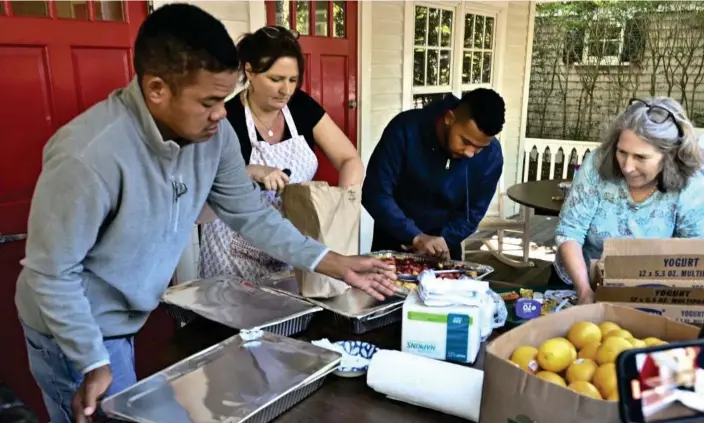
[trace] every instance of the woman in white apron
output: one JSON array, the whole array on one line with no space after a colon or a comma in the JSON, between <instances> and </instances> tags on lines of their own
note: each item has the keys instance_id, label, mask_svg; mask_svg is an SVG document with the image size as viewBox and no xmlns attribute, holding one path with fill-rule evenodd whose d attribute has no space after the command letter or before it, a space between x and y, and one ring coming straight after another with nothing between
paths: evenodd
<instances>
[{"instance_id":1,"label":"woman in white apron","mask_svg":"<svg viewBox=\"0 0 704 423\"><path fill-rule=\"evenodd\" d=\"M239 137L242 153L251 178L265 187L261 194L266 202L281 210L280 194L286 184L312 181L319 164L313 148L316 144L339 171L339 186L362 185L363 167L354 146L315 100L299 89L303 76L304 58L295 34L281 27L265 27L252 34L245 35L237 45L244 72L243 77L247 83L247 88L227 103L228 119ZM287 265L269 256L249 243L213 215L209 210L205 210L199 221L206 221L201 228L201 250L200 269L201 277L207 278L219 275L231 275L256 283L269 274L287 269ZM285 168L290 171L290 177L284 172Z\"/></svg>"}]
</instances>

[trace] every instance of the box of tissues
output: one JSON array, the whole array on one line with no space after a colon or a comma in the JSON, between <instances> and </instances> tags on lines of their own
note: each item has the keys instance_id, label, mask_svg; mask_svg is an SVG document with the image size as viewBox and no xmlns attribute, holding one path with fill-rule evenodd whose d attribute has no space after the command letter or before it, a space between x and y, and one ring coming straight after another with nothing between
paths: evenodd
<instances>
[{"instance_id":1,"label":"box of tissues","mask_svg":"<svg viewBox=\"0 0 704 423\"><path fill-rule=\"evenodd\" d=\"M434 359L467 363L473 363L477 356L481 342L481 325L482 313L481 306L474 305L427 306L421 299L419 293L415 290L410 292L403 306L402 329L402 351Z\"/></svg>"}]
</instances>

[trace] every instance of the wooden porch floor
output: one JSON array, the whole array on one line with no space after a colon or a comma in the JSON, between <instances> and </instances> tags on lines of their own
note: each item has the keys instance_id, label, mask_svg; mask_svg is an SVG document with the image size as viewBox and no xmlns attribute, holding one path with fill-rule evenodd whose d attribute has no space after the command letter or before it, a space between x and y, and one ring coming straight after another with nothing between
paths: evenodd
<instances>
[{"instance_id":1,"label":"wooden porch floor","mask_svg":"<svg viewBox=\"0 0 704 423\"><path fill-rule=\"evenodd\" d=\"M515 268L499 261L482 246L481 242L475 242L467 244L468 250L476 250L482 248L483 251L474 253L466 259L471 261L492 266L496 271L489 276L489 280L513 283L526 286L547 285L551 271L551 266L555 256L554 232L558 221L558 217L534 216L531 220L531 232L530 236L531 244L530 259L535 263L535 267L525 268ZM521 257L522 253L522 242L519 234L506 234L504 238L504 250L507 255ZM486 232L480 234L485 238L491 237L492 241L496 247L496 231Z\"/></svg>"}]
</instances>

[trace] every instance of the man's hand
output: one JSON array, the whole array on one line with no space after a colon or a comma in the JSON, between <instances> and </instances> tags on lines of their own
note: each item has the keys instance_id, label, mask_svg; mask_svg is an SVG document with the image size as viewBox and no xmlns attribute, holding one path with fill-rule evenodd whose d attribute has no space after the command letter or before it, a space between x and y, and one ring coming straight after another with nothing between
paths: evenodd
<instances>
[{"instance_id":1,"label":"man's hand","mask_svg":"<svg viewBox=\"0 0 704 423\"><path fill-rule=\"evenodd\" d=\"M101 396L105 394L112 382L113 378L109 365L105 365L91 371L86 374L82 383L74 396L72 403L72 407L75 423L89 423L93 421L98 407L98 401Z\"/></svg>"},{"instance_id":2,"label":"man's hand","mask_svg":"<svg viewBox=\"0 0 704 423\"><path fill-rule=\"evenodd\" d=\"M393 282L396 278L394 266L385 263L377 259L366 256L343 256L333 252L328 252L316 269L316 272L324 274L342 280L349 285L364 291L379 300L384 300L385 297L392 296L398 291L398 287Z\"/></svg>"},{"instance_id":3,"label":"man's hand","mask_svg":"<svg viewBox=\"0 0 704 423\"><path fill-rule=\"evenodd\" d=\"M450 258L449 249L445 240L443 237L426 235L427 234L419 234L413 240L412 249L416 252L420 254L432 256L444 260L449 260Z\"/></svg>"}]
</instances>

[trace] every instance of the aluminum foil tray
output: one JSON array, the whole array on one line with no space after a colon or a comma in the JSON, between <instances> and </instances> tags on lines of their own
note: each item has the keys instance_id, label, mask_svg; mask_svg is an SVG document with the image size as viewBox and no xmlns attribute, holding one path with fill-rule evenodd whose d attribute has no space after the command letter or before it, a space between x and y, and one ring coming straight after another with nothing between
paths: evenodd
<instances>
[{"instance_id":1,"label":"aluminum foil tray","mask_svg":"<svg viewBox=\"0 0 704 423\"><path fill-rule=\"evenodd\" d=\"M451 260L443 264L445 269L450 269L454 266L464 268L477 273L477 276L473 279L484 279L490 274L494 272L494 268L490 266L471 262ZM369 253L366 255L381 259L386 258L412 258L421 263L435 264L437 261L422 255L386 250ZM397 274L399 280L406 281L417 281L417 275L405 274Z\"/></svg>"},{"instance_id":2,"label":"aluminum foil tray","mask_svg":"<svg viewBox=\"0 0 704 423\"><path fill-rule=\"evenodd\" d=\"M326 378L327 377L322 377L315 380L302 387L295 390L279 399L269 406L250 418L246 420L246 423L268 423L274 420L281 415L295 406L302 401L310 396L322 387Z\"/></svg>"},{"instance_id":3,"label":"aluminum foil tray","mask_svg":"<svg viewBox=\"0 0 704 423\"><path fill-rule=\"evenodd\" d=\"M219 277L215 278L198 280L177 285L168 289L162 299L171 315L183 323L188 323L197 315L236 329L244 329L259 328L283 336L290 336L305 330L312 320L313 314L323 309L306 301L276 292L265 290L251 284L245 284L235 278Z\"/></svg>"},{"instance_id":4,"label":"aluminum foil tray","mask_svg":"<svg viewBox=\"0 0 704 423\"><path fill-rule=\"evenodd\" d=\"M342 295L327 299L304 298L300 294L294 272L288 271L275 274L264 280L259 285L264 289L273 290L306 300L332 313L334 321L351 328L353 333L360 334L399 321L401 317L401 309L406 296L401 295L388 298L383 301L379 301L360 290L352 288Z\"/></svg>"},{"instance_id":5,"label":"aluminum foil tray","mask_svg":"<svg viewBox=\"0 0 704 423\"><path fill-rule=\"evenodd\" d=\"M326 376L337 368L341 359L341 354L315 346L309 343L257 330L245 331L186 359L102 401L102 409L109 417L127 421L143 423L242 423L268 423L320 388Z\"/></svg>"},{"instance_id":6,"label":"aluminum foil tray","mask_svg":"<svg viewBox=\"0 0 704 423\"><path fill-rule=\"evenodd\" d=\"M353 319L337 314L330 312L333 318L333 322L339 326L348 330L352 333L357 335L366 333L379 328L387 326L402 320L402 306L391 310L387 313L378 317L367 318L365 319Z\"/></svg>"}]
</instances>

